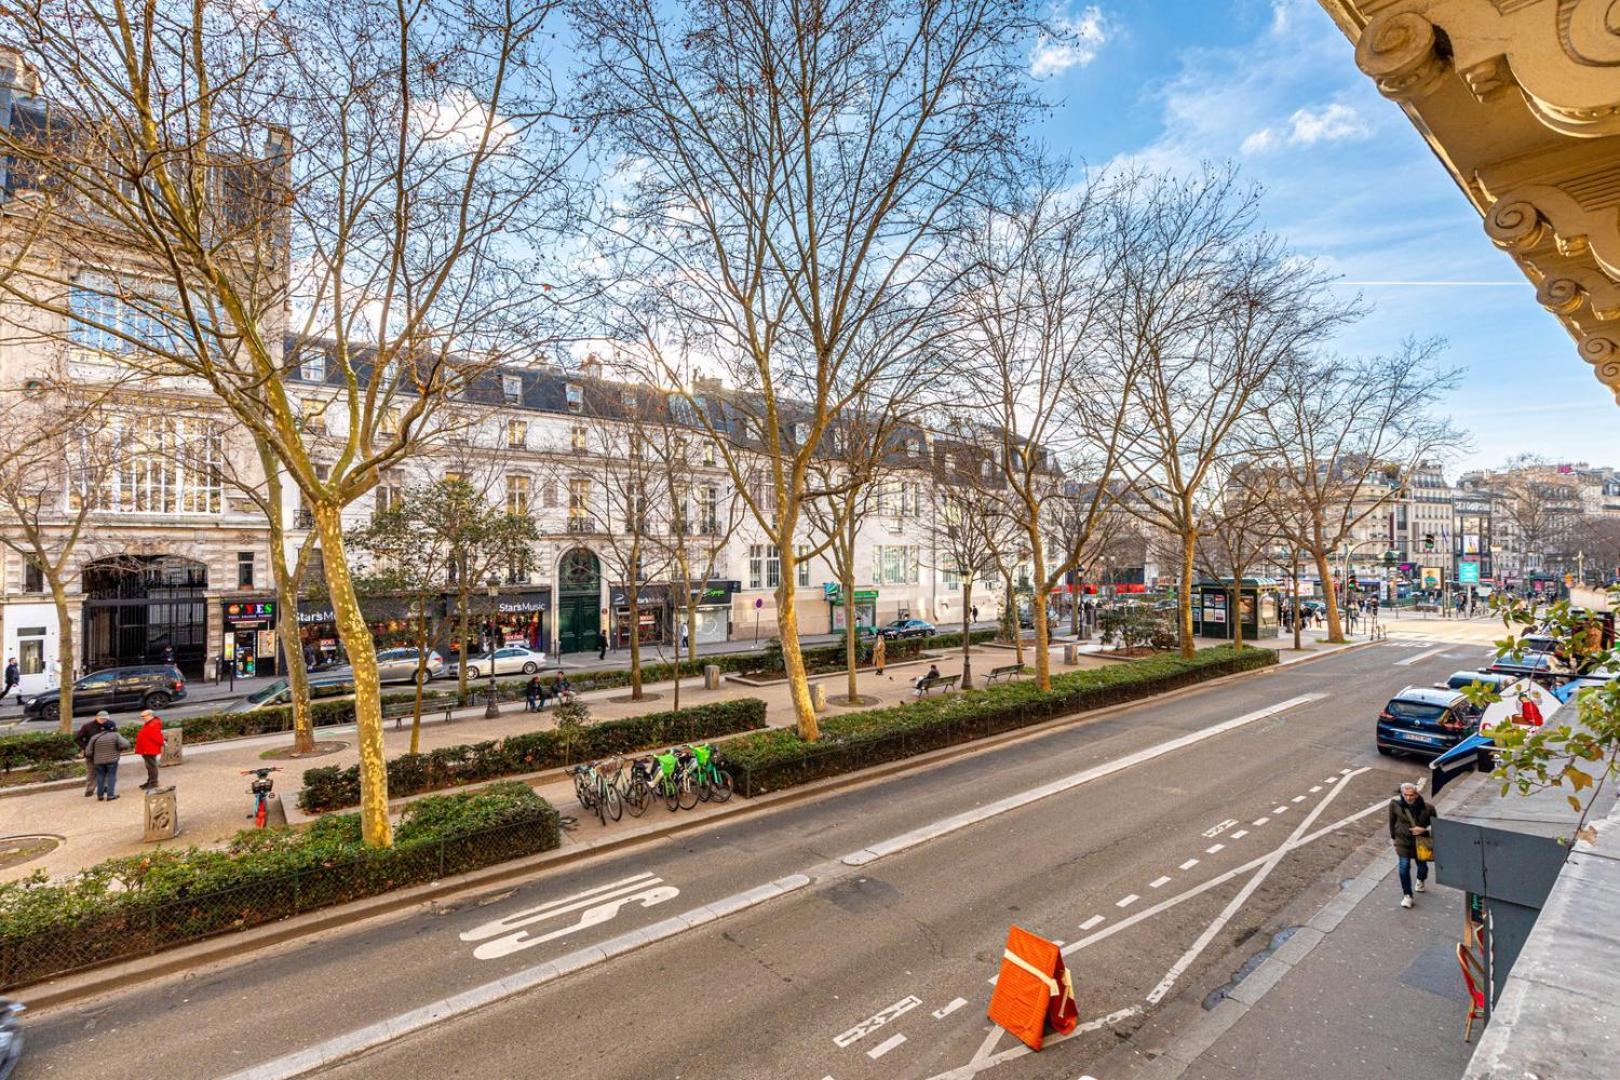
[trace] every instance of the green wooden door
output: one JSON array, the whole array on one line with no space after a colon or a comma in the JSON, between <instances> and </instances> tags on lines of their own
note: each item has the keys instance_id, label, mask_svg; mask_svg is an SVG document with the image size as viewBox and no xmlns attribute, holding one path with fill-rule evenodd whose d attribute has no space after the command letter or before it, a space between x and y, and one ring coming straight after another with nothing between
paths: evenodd
<instances>
[{"instance_id":1,"label":"green wooden door","mask_svg":"<svg viewBox=\"0 0 1620 1080\"><path fill-rule=\"evenodd\" d=\"M576 548L564 554L559 567L559 586L557 610L557 649L560 654L596 650L596 640L600 627L601 573L599 560L586 548Z\"/></svg>"}]
</instances>

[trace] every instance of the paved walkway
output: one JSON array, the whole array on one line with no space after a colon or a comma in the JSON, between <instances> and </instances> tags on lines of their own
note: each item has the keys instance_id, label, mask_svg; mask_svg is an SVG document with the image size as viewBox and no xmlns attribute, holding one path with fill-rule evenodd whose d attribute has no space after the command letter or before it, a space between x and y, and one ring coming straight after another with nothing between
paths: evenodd
<instances>
[{"instance_id":1,"label":"paved walkway","mask_svg":"<svg viewBox=\"0 0 1620 1080\"><path fill-rule=\"evenodd\" d=\"M337 752L297 761L266 759L264 754L287 747L290 736L279 734L186 747L185 764L163 770L161 783L177 787L182 836L156 845L142 842L144 764L128 755L120 768L119 799L105 804L84 796L79 785L0 797L3 836L45 835L61 838L61 845L44 857L0 870L0 880L15 879L41 869L56 877L108 858L173 846L206 845L225 841L246 825L253 805L242 770L273 763L285 770L274 776L291 824L309 819L295 808L303 770L326 765L348 766L357 760L352 726L318 729L317 739L341 744ZM552 727L551 713L527 714L520 703L508 703L499 718L485 719L482 704L458 710L453 724L425 718L421 738L422 751ZM681 706L754 695L767 702L767 722L773 726L791 725L793 714L786 685L756 688L729 681L709 692L695 679L681 685ZM674 708L670 684L649 685L647 700L630 703L626 687L581 694L596 721ZM909 682L927 668L927 659L890 667L882 678L863 671L859 689L885 706L914 699ZM536 779L533 787L566 814L581 814L570 783L554 774ZM1014 662L1011 648L978 645L972 652L979 678L991 667ZM1062 645L1053 646L1053 672L1105 666L1119 662L1082 654L1077 665L1064 665ZM390 758L407 752L410 733L408 722L400 731L386 725L385 750ZM844 675L838 673L815 678L826 686L829 697L844 693ZM942 674L959 673L958 651L937 653ZM1284 649L1285 664L1336 647L1313 644L1298 653ZM581 830L601 829L595 819L581 824ZM1201 640L1200 647L1220 643ZM835 704L830 713L846 711Z\"/></svg>"}]
</instances>

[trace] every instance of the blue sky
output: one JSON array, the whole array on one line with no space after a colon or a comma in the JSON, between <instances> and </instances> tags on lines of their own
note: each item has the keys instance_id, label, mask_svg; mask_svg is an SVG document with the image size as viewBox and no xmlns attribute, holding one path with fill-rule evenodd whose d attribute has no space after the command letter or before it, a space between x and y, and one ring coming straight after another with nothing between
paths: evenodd
<instances>
[{"instance_id":1,"label":"blue sky","mask_svg":"<svg viewBox=\"0 0 1620 1080\"><path fill-rule=\"evenodd\" d=\"M1232 160L1265 189L1264 219L1302 254L1316 258L1346 282L1475 282L1500 284L1433 286L1345 285L1370 301L1371 313L1336 342L1337 352L1388 351L1409 335L1442 337L1449 342L1448 362L1468 371L1450 409L1458 424L1472 432L1474 445L1447 471L1497 464L1513 453L1536 452L1555 460L1620 466L1620 408L1576 354L1573 341L1542 307L1512 261L1489 244L1476 214L1403 114L1355 68L1352 48L1315 0L1070 0L1057 9L1077 33L1079 47L1040 51L1032 58L1058 107L1041 134L1052 145L1093 167L1132 160L1163 168L1191 167L1201 160Z\"/></svg>"}]
</instances>

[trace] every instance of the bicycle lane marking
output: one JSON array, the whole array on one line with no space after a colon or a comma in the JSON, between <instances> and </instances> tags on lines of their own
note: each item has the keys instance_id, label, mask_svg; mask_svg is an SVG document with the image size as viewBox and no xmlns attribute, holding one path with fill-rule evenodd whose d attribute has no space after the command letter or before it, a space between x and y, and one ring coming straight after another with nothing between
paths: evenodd
<instances>
[{"instance_id":1,"label":"bicycle lane marking","mask_svg":"<svg viewBox=\"0 0 1620 1080\"><path fill-rule=\"evenodd\" d=\"M519 911L460 933L458 938L465 942L483 942L474 949L474 958L481 960L496 959L612 921L627 905L638 904L645 909L674 899L681 891L648 871ZM579 911L578 919L533 936L525 928L537 923L570 915Z\"/></svg>"}]
</instances>

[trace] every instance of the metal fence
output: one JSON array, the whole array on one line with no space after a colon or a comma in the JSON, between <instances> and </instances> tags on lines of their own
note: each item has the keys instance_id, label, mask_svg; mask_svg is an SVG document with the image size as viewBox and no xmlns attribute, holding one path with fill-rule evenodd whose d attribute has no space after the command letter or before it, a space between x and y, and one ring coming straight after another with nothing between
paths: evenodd
<instances>
[{"instance_id":1,"label":"metal fence","mask_svg":"<svg viewBox=\"0 0 1620 1080\"><path fill-rule=\"evenodd\" d=\"M249 865L238 885L201 894L148 900L136 892L64 913L57 923L26 934L0 933L0 990L99 965L146 955L225 933L249 928L549 850L559 845L559 816L549 808L539 814L491 828L403 843L341 863L315 866L289 873L257 875Z\"/></svg>"}]
</instances>

